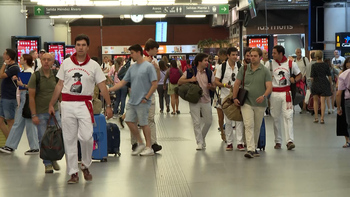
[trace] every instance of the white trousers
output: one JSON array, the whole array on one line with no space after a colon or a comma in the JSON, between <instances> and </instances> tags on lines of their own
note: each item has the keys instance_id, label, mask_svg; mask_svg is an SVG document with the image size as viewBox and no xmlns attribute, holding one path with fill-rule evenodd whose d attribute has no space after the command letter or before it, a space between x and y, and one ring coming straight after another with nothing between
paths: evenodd
<instances>
[{"instance_id":1,"label":"white trousers","mask_svg":"<svg viewBox=\"0 0 350 197\"><path fill-rule=\"evenodd\" d=\"M294 140L293 123L293 107L289 108L287 108L286 96L286 92L272 92L270 99L270 103L271 103L270 109L271 115L274 121L274 125L275 143L282 143L282 135L281 124L283 121L283 130L285 134L286 143L295 141Z\"/></svg>"},{"instance_id":2,"label":"white trousers","mask_svg":"<svg viewBox=\"0 0 350 197\"><path fill-rule=\"evenodd\" d=\"M151 145L157 143L156 128L155 119L154 121L155 113L155 96L153 95L152 97L151 104L148 115L148 126L150 127L151 131ZM137 143L137 139L133 136L131 132L130 131L131 140L131 144L133 144Z\"/></svg>"},{"instance_id":3,"label":"white trousers","mask_svg":"<svg viewBox=\"0 0 350 197\"><path fill-rule=\"evenodd\" d=\"M266 107L254 107L247 104L244 104L241 108L245 130L245 137L248 151L255 151L257 147L258 139L259 141L260 130Z\"/></svg>"},{"instance_id":4,"label":"white trousers","mask_svg":"<svg viewBox=\"0 0 350 197\"><path fill-rule=\"evenodd\" d=\"M224 113L225 127L225 133L226 137L227 145L233 144L234 139L233 124L234 122L235 124L235 128L236 134L237 144L244 144L244 126L243 121L233 121L227 118L227 117Z\"/></svg>"},{"instance_id":5,"label":"white trousers","mask_svg":"<svg viewBox=\"0 0 350 197\"><path fill-rule=\"evenodd\" d=\"M85 167L89 168L92 162L93 142L93 126L90 114L86 105L85 102L67 102L63 101L61 104L61 116L62 125L63 137L65 148L65 153L67 165L67 171L69 175L79 172L78 161L77 140L79 140L81 147L82 163Z\"/></svg>"},{"instance_id":6,"label":"white trousers","mask_svg":"<svg viewBox=\"0 0 350 197\"><path fill-rule=\"evenodd\" d=\"M211 103L204 103L198 102L200 103L192 104L194 103L189 103L191 117L193 122L194 132L196 140L196 143L199 144L203 145L205 142L205 138L207 134L212 123L212 110ZM202 114L202 118L201 119L200 114Z\"/></svg>"}]
</instances>

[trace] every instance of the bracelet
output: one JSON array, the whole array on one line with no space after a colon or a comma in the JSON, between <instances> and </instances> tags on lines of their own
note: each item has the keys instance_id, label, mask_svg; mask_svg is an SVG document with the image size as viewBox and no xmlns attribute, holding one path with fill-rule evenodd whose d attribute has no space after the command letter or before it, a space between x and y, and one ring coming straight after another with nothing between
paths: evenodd
<instances>
[{"instance_id":1,"label":"bracelet","mask_svg":"<svg viewBox=\"0 0 350 197\"><path fill-rule=\"evenodd\" d=\"M149 100L145 97L142 98L147 101Z\"/></svg>"},{"instance_id":2,"label":"bracelet","mask_svg":"<svg viewBox=\"0 0 350 197\"><path fill-rule=\"evenodd\" d=\"M107 104L106 107L111 108L111 104Z\"/></svg>"},{"instance_id":3,"label":"bracelet","mask_svg":"<svg viewBox=\"0 0 350 197\"><path fill-rule=\"evenodd\" d=\"M238 98L233 98L233 102L234 101Z\"/></svg>"},{"instance_id":4,"label":"bracelet","mask_svg":"<svg viewBox=\"0 0 350 197\"><path fill-rule=\"evenodd\" d=\"M36 114L32 114L31 116L32 118L38 116Z\"/></svg>"}]
</instances>

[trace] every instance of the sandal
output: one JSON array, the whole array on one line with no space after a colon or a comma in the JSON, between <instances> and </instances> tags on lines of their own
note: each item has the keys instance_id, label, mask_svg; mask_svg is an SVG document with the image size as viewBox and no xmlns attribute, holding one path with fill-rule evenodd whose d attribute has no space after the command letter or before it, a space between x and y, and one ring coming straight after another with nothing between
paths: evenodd
<instances>
[{"instance_id":1,"label":"sandal","mask_svg":"<svg viewBox=\"0 0 350 197\"><path fill-rule=\"evenodd\" d=\"M314 123L318 123L318 118L315 118Z\"/></svg>"},{"instance_id":2,"label":"sandal","mask_svg":"<svg viewBox=\"0 0 350 197\"><path fill-rule=\"evenodd\" d=\"M350 147L350 143L348 141L346 144L341 147L346 148Z\"/></svg>"},{"instance_id":3,"label":"sandal","mask_svg":"<svg viewBox=\"0 0 350 197\"><path fill-rule=\"evenodd\" d=\"M325 124L325 123L324 119L321 119L320 122L320 124Z\"/></svg>"},{"instance_id":4,"label":"sandal","mask_svg":"<svg viewBox=\"0 0 350 197\"><path fill-rule=\"evenodd\" d=\"M176 112L171 112L171 115L176 115Z\"/></svg>"}]
</instances>

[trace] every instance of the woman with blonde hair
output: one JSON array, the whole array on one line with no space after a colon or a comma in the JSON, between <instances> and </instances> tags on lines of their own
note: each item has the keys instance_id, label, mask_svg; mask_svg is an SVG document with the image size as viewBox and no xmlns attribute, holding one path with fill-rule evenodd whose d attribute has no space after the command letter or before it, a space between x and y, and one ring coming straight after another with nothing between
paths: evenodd
<instances>
[{"instance_id":1,"label":"woman with blonde hair","mask_svg":"<svg viewBox=\"0 0 350 197\"><path fill-rule=\"evenodd\" d=\"M332 80L330 71L329 66L325 63L323 61L323 52L319 50L315 52L315 56L317 60L315 64L312 65L311 72L311 77L310 75L312 82L311 92L313 96L314 105L313 103L314 108L315 118L314 123L318 123L318 118L319 98L321 101L321 117L320 124L324 124L325 103L326 97L328 97L332 95L332 88L331 83L332 85Z\"/></svg>"}]
</instances>

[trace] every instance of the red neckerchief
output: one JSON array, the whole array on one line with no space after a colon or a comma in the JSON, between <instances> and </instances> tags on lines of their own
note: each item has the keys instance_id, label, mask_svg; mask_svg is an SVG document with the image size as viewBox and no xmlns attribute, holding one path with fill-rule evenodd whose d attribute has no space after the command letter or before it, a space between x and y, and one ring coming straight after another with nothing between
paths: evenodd
<instances>
[{"instance_id":1,"label":"red neckerchief","mask_svg":"<svg viewBox=\"0 0 350 197\"><path fill-rule=\"evenodd\" d=\"M144 56L149 57L151 56L144 50L143 53Z\"/></svg>"},{"instance_id":2,"label":"red neckerchief","mask_svg":"<svg viewBox=\"0 0 350 197\"><path fill-rule=\"evenodd\" d=\"M87 53L86 58L84 62L80 64L77 60L76 55L77 57L77 53L74 53L70 58L74 64L81 66L83 66L87 64L90 60L90 57Z\"/></svg>"},{"instance_id":3,"label":"red neckerchief","mask_svg":"<svg viewBox=\"0 0 350 197\"><path fill-rule=\"evenodd\" d=\"M287 61L287 59L284 55L282 59L280 63L278 60L274 60L279 64L280 67L282 62L283 63Z\"/></svg>"}]
</instances>

